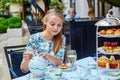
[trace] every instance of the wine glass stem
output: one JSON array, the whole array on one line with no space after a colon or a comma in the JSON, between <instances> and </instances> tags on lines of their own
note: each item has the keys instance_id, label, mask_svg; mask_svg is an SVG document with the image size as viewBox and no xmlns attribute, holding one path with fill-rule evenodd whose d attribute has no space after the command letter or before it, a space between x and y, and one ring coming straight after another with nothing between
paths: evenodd
<instances>
[{"instance_id":1,"label":"wine glass stem","mask_svg":"<svg viewBox=\"0 0 120 80\"><path fill-rule=\"evenodd\" d=\"M72 63L71 70L73 73L73 65Z\"/></svg>"}]
</instances>

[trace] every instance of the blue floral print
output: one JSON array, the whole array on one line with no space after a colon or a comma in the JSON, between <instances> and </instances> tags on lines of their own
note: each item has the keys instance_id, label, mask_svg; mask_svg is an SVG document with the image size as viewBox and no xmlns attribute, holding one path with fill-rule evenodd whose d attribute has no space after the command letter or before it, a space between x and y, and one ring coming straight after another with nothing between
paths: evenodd
<instances>
[{"instance_id":1,"label":"blue floral print","mask_svg":"<svg viewBox=\"0 0 120 80\"><path fill-rule=\"evenodd\" d=\"M37 34L32 34L30 37L30 38L26 47L26 51L28 52L29 51L34 51L34 54L38 55L37 54L46 52L54 56L56 56L60 58L62 62L64 60L64 56L66 41L66 39L64 35L62 35L63 40L63 44L60 50L55 54L53 51L53 43L54 42L43 39L42 35L40 34L42 33L35 33Z\"/></svg>"}]
</instances>

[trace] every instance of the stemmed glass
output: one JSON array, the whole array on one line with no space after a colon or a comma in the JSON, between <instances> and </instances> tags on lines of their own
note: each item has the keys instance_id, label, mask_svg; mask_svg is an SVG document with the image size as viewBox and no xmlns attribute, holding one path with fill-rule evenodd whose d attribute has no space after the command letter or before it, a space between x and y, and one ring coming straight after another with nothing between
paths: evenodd
<instances>
[{"instance_id":1,"label":"stemmed glass","mask_svg":"<svg viewBox=\"0 0 120 80\"><path fill-rule=\"evenodd\" d=\"M68 50L67 53L67 60L69 64L70 62L71 66L71 70L73 71L73 67L75 66L73 66L75 61L77 60L77 54L76 50Z\"/></svg>"}]
</instances>

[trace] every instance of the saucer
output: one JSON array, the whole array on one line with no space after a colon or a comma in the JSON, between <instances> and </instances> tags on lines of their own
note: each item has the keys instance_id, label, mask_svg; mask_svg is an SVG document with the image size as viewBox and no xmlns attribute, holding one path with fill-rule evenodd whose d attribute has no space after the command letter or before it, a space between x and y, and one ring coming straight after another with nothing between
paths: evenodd
<instances>
[{"instance_id":1,"label":"saucer","mask_svg":"<svg viewBox=\"0 0 120 80\"><path fill-rule=\"evenodd\" d=\"M120 76L120 72L109 72L108 75L111 76L115 77Z\"/></svg>"},{"instance_id":2,"label":"saucer","mask_svg":"<svg viewBox=\"0 0 120 80\"><path fill-rule=\"evenodd\" d=\"M30 73L26 75L27 80L44 80L45 74L39 75L40 76L36 75L35 75L31 73Z\"/></svg>"},{"instance_id":3,"label":"saucer","mask_svg":"<svg viewBox=\"0 0 120 80\"><path fill-rule=\"evenodd\" d=\"M61 71L65 72L69 72L74 71L78 68L74 65L72 68L68 68Z\"/></svg>"}]
</instances>

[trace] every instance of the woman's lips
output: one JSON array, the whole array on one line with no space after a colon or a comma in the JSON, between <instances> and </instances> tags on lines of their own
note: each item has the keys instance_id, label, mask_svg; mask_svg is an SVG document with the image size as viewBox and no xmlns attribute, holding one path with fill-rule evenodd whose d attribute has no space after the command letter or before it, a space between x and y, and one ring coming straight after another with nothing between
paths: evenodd
<instances>
[{"instance_id":1,"label":"woman's lips","mask_svg":"<svg viewBox=\"0 0 120 80\"><path fill-rule=\"evenodd\" d=\"M57 33L59 31L55 31L53 30L54 33Z\"/></svg>"}]
</instances>

